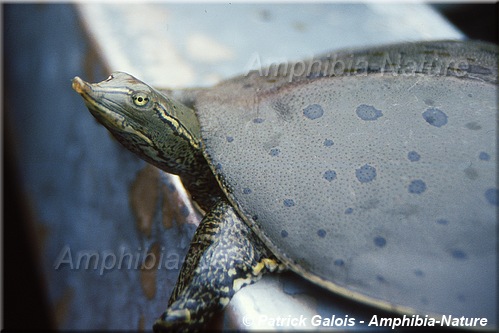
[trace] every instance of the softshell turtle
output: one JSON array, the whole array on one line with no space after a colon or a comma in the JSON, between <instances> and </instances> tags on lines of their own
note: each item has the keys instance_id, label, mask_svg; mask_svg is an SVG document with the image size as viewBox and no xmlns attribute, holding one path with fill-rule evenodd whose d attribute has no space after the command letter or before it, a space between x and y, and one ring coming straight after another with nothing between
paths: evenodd
<instances>
[{"instance_id":1,"label":"softshell turtle","mask_svg":"<svg viewBox=\"0 0 499 333\"><path fill-rule=\"evenodd\" d=\"M479 42L443 41L400 44L356 51L349 50L297 63L259 70L223 82L211 88L181 91L169 94L153 88L126 73L116 72L103 82L90 84L77 77L73 81L73 87L83 98L91 113L126 147L162 170L179 175L194 199L206 213L195 235L167 309L154 326L158 331L164 328L202 328L213 313L225 307L235 292L258 279L264 272L290 269L318 285L351 298L401 314L416 314L441 320L441 316L485 318L489 328L496 327L496 239L498 188L496 183L497 139L497 47ZM303 70L297 75L298 64Z\"/></svg>"}]
</instances>

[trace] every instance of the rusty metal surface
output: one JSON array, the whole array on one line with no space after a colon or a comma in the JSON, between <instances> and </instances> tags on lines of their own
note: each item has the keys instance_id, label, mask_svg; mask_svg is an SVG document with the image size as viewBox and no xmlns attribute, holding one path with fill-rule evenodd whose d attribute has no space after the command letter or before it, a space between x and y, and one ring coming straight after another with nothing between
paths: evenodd
<instances>
[{"instance_id":1,"label":"rusty metal surface","mask_svg":"<svg viewBox=\"0 0 499 333\"><path fill-rule=\"evenodd\" d=\"M151 324L164 309L199 217L195 213L184 192L177 191L178 180L147 165L119 145L90 115L70 86L71 78L78 74L93 80L106 75L109 71L95 45L91 44L86 31L82 30L73 5L12 5L6 9L6 91L9 96L9 117L11 121L23 191L32 207L35 230L40 244L38 262L46 282L45 290L48 296L50 310L57 329L129 329L150 328Z\"/></svg>"}]
</instances>

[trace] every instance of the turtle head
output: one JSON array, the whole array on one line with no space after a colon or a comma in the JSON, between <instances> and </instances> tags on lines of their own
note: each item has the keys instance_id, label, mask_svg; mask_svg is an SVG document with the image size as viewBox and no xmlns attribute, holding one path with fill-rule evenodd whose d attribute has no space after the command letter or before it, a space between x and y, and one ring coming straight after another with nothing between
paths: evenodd
<instances>
[{"instance_id":1,"label":"turtle head","mask_svg":"<svg viewBox=\"0 0 499 333\"><path fill-rule=\"evenodd\" d=\"M127 148L148 162L170 173L181 174L186 169L194 167L196 156L200 150L200 132L199 123L193 110L181 104L170 99L155 89L126 73L120 72L115 72L102 82L90 84L77 77L72 80L72 88L82 96L87 107L94 117L112 133L114 137Z\"/></svg>"}]
</instances>

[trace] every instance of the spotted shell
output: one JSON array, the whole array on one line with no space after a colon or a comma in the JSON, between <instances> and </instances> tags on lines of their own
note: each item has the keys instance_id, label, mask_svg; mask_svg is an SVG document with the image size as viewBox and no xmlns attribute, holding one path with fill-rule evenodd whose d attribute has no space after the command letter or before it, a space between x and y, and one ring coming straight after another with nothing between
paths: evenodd
<instances>
[{"instance_id":1,"label":"spotted shell","mask_svg":"<svg viewBox=\"0 0 499 333\"><path fill-rule=\"evenodd\" d=\"M495 320L496 302L496 243L498 192L496 183L497 165L497 49L486 44L463 42L428 42L329 55L303 63L305 68L315 61L316 65L301 75L291 77L289 70L295 64L280 67L277 72L254 71L201 92L196 96L194 106L200 120L207 157L222 187L243 218L273 251L296 272L318 284L352 298L403 313L481 317L488 316L490 324Z\"/></svg>"}]
</instances>

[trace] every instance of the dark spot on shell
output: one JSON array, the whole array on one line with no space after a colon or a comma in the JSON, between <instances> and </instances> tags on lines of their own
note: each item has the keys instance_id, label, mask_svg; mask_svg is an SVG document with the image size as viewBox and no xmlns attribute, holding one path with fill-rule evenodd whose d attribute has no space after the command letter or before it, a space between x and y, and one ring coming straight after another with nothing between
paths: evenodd
<instances>
[{"instance_id":1,"label":"dark spot on shell","mask_svg":"<svg viewBox=\"0 0 499 333\"><path fill-rule=\"evenodd\" d=\"M337 266L344 266L344 260L340 259L336 259L334 262L334 265Z\"/></svg>"},{"instance_id":2,"label":"dark spot on shell","mask_svg":"<svg viewBox=\"0 0 499 333\"><path fill-rule=\"evenodd\" d=\"M467 128L471 130L480 130L482 127L476 122L470 122L465 125L466 127Z\"/></svg>"},{"instance_id":3,"label":"dark spot on shell","mask_svg":"<svg viewBox=\"0 0 499 333\"><path fill-rule=\"evenodd\" d=\"M428 98L429 99L425 99L424 102L426 105L432 106L434 105L434 101L433 100Z\"/></svg>"},{"instance_id":4,"label":"dark spot on shell","mask_svg":"<svg viewBox=\"0 0 499 333\"><path fill-rule=\"evenodd\" d=\"M468 168L464 169L464 172L467 178L471 179L469 180L474 180L478 178L479 177L478 172L475 168L471 167L466 167Z\"/></svg>"},{"instance_id":5,"label":"dark spot on shell","mask_svg":"<svg viewBox=\"0 0 499 333\"><path fill-rule=\"evenodd\" d=\"M441 127L447 124L447 120L448 118L446 114L444 112L437 108L428 108L422 115L426 122L427 122L431 125L437 127Z\"/></svg>"},{"instance_id":6,"label":"dark spot on shell","mask_svg":"<svg viewBox=\"0 0 499 333\"><path fill-rule=\"evenodd\" d=\"M253 85L250 83L247 83L243 84L242 88L247 89L247 88L251 88Z\"/></svg>"},{"instance_id":7,"label":"dark spot on shell","mask_svg":"<svg viewBox=\"0 0 499 333\"><path fill-rule=\"evenodd\" d=\"M459 249L455 249L451 251L451 253L452 257L456 259L463 260L467 258L467 256L465 252Z\"/></svg>"},{"instance_id":8,"label":"dark spot on shell","mask_svg":"<svg viewBox=\"0 0 499 333\"><path fill-rule=\"evenodd\" d=\"M249 188L243 188L243 194L251 194L252 192L253 191Z\"/></svg>"},{"instance_id":9,"label":"dark spot on shell","mask_svg":"<svg viewBox=\"0 0 499 333\"><path fill-rule=\"evenodd\" d=\"M345 211L345 214L351 214L353 212L353 208L349 208L351 207L347 208Z\"/></svg>"},{"instance_id":10,"label":"dark spot on shell","mask_svg":"<svg viewBox=\"0 0 499 333\"><path fill-rule=\"evenodd\" d=\"M319 118L323 116L324 112L323 108L318 104L312 104L303 109L303 115L309 119L314 120Z\"/></svg>"},{"instance_id":11,"label":"dark spot on shell","mask_svg":"<svg viewBox=\"0 0 499 333\"><path fill-rule=\"evenodd\" d=\"M281 236L282 238L286 238L288 236L288 232L286 230L282 230L281 232Z\"/></svg>"},{"instance_id":12,"label":"dark spot on shell","mask_svg":"<svg viewBox=\"0 0 499 333\"><path fill-rule=\"evenodd\" d=\"M371 181L375 179L376 175L376 169L373 167L367 164L364 165L358 169L356 169L356 178L362 183L370 182Z\"/></svg>"},{"instance_id":13,"label":"dark spot on shell","mask_svg":"<svg viewBox=\"0 0 499 333\"><path fill-rule=\"evenodd\" d=\"M417 179L419 180L414 180L409 184L408 189L408 190L410 193L419 194L423 193L426 189L426 185L423 180Z\"/></svg>"},{"instance_id":14,"label":"dark spot on shell","mask_svg":"<svg viewBox=\"0 0 499 333\"><path fill-rule=\"evenodd\" d=\"M252 218L255 222L256 221L258 220L258 215L253 215Z\"/></svg>"},{"instance_id":15,"label":"dark spot on shell","mask_svg":"<svg viewBox=\"0 0 499 333\"><path fill-rule=\"evenodd\" d=\"M499 206L499 200L498 202L499 194L499 190L494 188L490 188L485 191L485 196L488 202L493 205Z\"/></svg>"},{"instance_id":16,"label":"dark spot on shell","mask_svg":"<svg viewBox=\"0 0 499 333\"><path fill-rule=\"evenodd\" d=\"M449 224L449 221L445 219L439 219L436 221L438 224L445 225Z\"/></svg>"},{"instance_id":17,"label":"dark spot on shell","mask_svg":"<svg viewBox=\"0 0 499 333\"><path fill-rule=\"evenodd\" d=\"M233 142L234 138L231 136L227 136L226 138L227 142L230 142L228 143Z\"/></svg>"},{"instance_id":18,"label":"dark spot on shell","mask_svg":"<svg viewBox=\"0 0 499 333\"><path fill-rule=\"evenodd\" d=\"M386 240L385 238L380 236L376 236L374 239L374 244L378 247L384 247L386 244Z\"/></svg>"},{"instance_id":19,"label":"dark spot on shell","mask_svg":"<svg viewBox=\"0 0 499 333\"><path fill-rule=\"evenodd\" d=\"M320 229L317 231L317 235L322 238L324 238L326 235L326 231L324 229Z\"/></svg>"},{"instance_id":20,"label":"dark spot on shell","mask_svg":"<svg viewBox=\"0 0 499 333\"><path fill-rule=\"evenodd\" d=\"M380 275L376 275L376 280L382 283L386 283L386 281L384 277Z\"/></svg>"},{"instance_id":21,"label":"dark spot on shell","mask_svg":"<svg viewBox=\"0 0 499 333\"><path fill-rule=\"evenodd\" d=\"M328 170L326 171L325 171L323 176L326 180L331 182L332 181L335 179L336 179L337 174L336 173L334 170Z\"/></svg>"},{"instance_id":22,"label":"dark spot on shell","mask_svg":"<svg viewBox=\"0 0 499 333\"><path fill-rule=\"evenodd\" d=\"M356 112L357 116L361 119L367 121L377 120L379 117L383 116L382 111L377 109L372 106L364 104L362 104L357 107Z\"/></svg>"},{"instance_id":23,"label":"dark spot on shell","mask_svg":"<svg viewBox=\"0 0 499 333\"><path fill-rule=\"evenodd\" d=\"M420 159L420 155L415 151L410 151L408 154L408 159L413 162L421 160Z\"/></svg>"},{"instance_id":24,"label":"dark spot on shell","mask_svg":"<svg viewBox=\"0 0 499 333\"><path fill-rule=\"evenodd\" d=\"M464 302L466 301L466 297L464 295L460 294L457 295L457 300L460 302Z\"/></svg>"},{"instance_id":25,"label":"dark spot on shell","mask_svg":"<svg viewBox=\"0 0 499 333\"><path fill-rule=\"evenodd\" d=\"M217 163L216 168L215 166L216 171L221 171L222 169L223 168L221 163Z\"/></svg>"},{"instance_id":26,"label":"dark spot on shell","mask_svg":"<svg viewBox=\"0 0 499 333\"><path fill-rule=\"evenodd\" d=\"M280 152L280 149L278 148L272 148L269 153L272 156L278 156Z\"/></svg>"},{"instance_id":27,"label":"dark spot on shell","mask_svg":"<svg viewBox=\"0 0 499 333\"><path fill-rule=\"evenodd\" d=\"M332 141L334 140L326 139L324 141L324 146L328 147L333 146L334 142Z\"/></svg>"},{"instance_id":28,"label":"dark spot on shell","mask_svg":"<svg viewBox=\"0 0 499 333\"><path fill-rule=\"evenodd\" d=\"M414 274L419 277L423 277L424 276L424 272L422 270L418 269L416 269L415 271L414 269Z\"/></svg>"},{"instance_id":29,"label":"dark spot on shell","mask_svg":"<svg viewBox=\"0 0 499 333\"><path fill-rule=\"evenodd\" d=\"M257 118L253 119L253 122L257 124L263 123L264 121L264 119L262 118Z\"/></svg>"},{"instance_id":30,"label":"dark spot on shell","mask_svg":"<svg viewBox=\"0 0 499 333\"><path fill-rule=\"evenodd\" d=\"M485 161L489 161L490 159L490 155L488 153L484 152L480 152L479 157L479 159Z\"/></svg>"},{"instance_id":31,"label":"dark spot on shell","mask_svg":"<svg viewBox=\"0 0 499 333\"><path fill-rule=\"evenodd\" d=\"M284 206L289 207L291 207L295 205L295 203L293 199L286 199L283 201L284 205Z\"/></svg>"}]
</instances>

